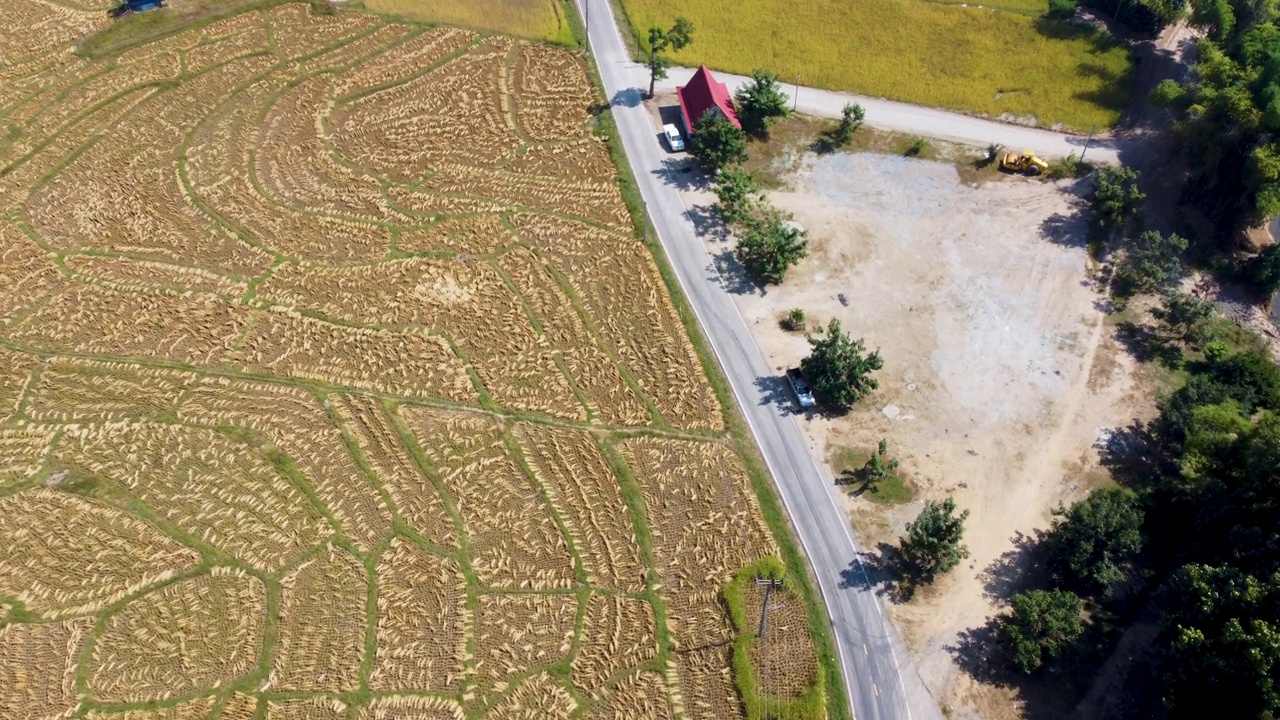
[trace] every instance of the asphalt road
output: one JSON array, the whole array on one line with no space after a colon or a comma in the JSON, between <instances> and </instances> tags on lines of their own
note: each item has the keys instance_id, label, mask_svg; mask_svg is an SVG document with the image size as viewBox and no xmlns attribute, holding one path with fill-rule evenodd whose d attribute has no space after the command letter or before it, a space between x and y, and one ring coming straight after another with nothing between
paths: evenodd
<instances>
[{"instance_id":1,"label":"asphalt road","mask_svg":"<svg viewBox=\"0 0 1280 720\"><path fill-rule=\"evenodd\" d=\"M576 0L581 5L590 2L589 37L625 150L659 237L680 284L712 346L765 459L813 569L829 613L852 709L857 720L941 720L942 716L920 678L900 640L885 617L878 597L869 587L847 519L836 503L834 480L814 460L797 421L776 404L782 379L768 366L692 224L681 199L664 166L665 153L658 139L658 131L641 103L642 92L608 0Z\"/></svg>"}]
</instances>

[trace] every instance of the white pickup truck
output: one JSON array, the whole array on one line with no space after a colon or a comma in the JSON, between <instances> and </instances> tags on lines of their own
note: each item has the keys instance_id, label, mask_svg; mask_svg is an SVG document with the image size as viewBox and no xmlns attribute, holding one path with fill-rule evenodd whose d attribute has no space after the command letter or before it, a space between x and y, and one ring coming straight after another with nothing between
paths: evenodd
<instances>
[{"instance_id":1,"label":"white pickup truck","mask_svg":"<svg viewBox=\"0 0 1280 720\"><path fill-rule=\"evenodd\" d=\"M795 396L798 404L801 409L809 409L814 407L816 403L810 387L804 377L801 371L797 368L791 368L786 371L786 377Z\"/></svg>"}]
</instances>

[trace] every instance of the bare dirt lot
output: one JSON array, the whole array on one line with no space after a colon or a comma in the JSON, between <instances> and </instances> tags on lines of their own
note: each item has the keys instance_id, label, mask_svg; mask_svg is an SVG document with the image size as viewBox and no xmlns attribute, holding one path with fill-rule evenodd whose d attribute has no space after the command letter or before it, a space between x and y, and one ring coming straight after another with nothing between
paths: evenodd
<instances>
[{"instance_id":1,"label":"bare dirt lot","mask_svg":"<svg viewBox=\"0 0 1280 720\"><path fill-rule=\"evenodd\" d=\"M740 292L737 302L772 365L780 372L808 354L804 334L782 331L778 321L791 308L803 308L813 329L833 318L884 356L879 389L845 418L804 417L802 421L820 458L839 448L867 451L886 437L916 491L916 503L887 507L849 496L847 506L865 549L896 540L923 500L953 494L960 506L971 511L966 539L971 560L908 603L889 606L936 698L952 717L1020 717L1023 704L1016 692L977 683L962 670L961 632L982 626L1018 588L1019 538L1047 526L1052 508L1083 497L1089 488L1108 480L1093 446L1106 431L1151 411L1131 360L1115 345L1102 294L1091 276L1077 194L1069 181L1054 183L1009 177L976 185L963 184L954 165L871 153L792 157L782 177L787 186L769 197L810 232L810 253L781 286L764 291L741 279L730 253L732 240L710 231L705 239ZM685 196L694 218L709 218L712 195L692 189ZM790 408L791 397L779 394L778 402Z\"/></svg>"}]
</instances>

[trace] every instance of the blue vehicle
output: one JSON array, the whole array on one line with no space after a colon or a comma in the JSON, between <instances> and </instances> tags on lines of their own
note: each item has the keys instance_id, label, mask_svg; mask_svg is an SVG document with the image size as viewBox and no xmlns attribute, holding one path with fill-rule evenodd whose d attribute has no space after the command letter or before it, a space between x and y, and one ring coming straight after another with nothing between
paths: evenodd
<instances>
[{"instance_id":1,"label":"blue vehicle","mask_svg":"<svg viewBox=\"0 0 1280 720\"><path fill-rule=\"evenodd\" d=\"M112 18L118 18L130 13L147 11L162 8L167 4L166 0L124 0L121 4L111 11Z\"/></svg>"}]
</instances>

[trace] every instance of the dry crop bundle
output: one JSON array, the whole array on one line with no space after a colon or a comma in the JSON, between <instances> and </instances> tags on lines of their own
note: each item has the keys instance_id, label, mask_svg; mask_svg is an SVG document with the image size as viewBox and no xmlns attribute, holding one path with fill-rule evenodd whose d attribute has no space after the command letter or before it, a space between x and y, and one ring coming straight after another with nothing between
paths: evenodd
<instances>
[{"instance_id":1,"label":"dry crop bundle","mask_svg":"<svg viewBox=\"0 0 1280 720\"><path fill-rule=\"evenodd\" d=\"M333 406L344 425L350 430L366 463L370 466L393 505L393 511L418 535L431 544L442 548L457 549L459 545L452 522L437 490L412 459L399 438L388 414L371 398L355 395L345 395L335 401Z\"/></svg>"},{"instance_id":2,"label":"dry crop bundle","mask_svg":"<svg viewBox=\"0 0 1280 720\"><path fill-rule=\"evenodd\" d=\"M11 340L40 349L106 356L149 357L199 366L215 365L229 352L248 326L251 313L245 308L206 296L188 296L165 292L120 291L80 282L67 282L40 306L12 326L7 334Z\"/></svg>"},{"instance_id":3,"label":"dry crop bundle","mask_svg":"<svg viewBox=\"0 0 1280 720\"><path fill-rule=\"evenodd\" d=\"M40 295L50 286L59 283L61 276L53 260L25 235L19 227L11 223L0 221L0 323L7 321L17 311L30 303L31 299Z\"/></svg>"},{"instance_id":4,"label":"dry crop bundle","mask_svg":"<svg viewBox=\"0 0 1280 720\"><path fill-rule=\"evenodd\" d=\"M273 35L276 41L277 51L282 55L290 58L314 54L321 49L338 43L378 24L379 20L374 16L355 13L323 16L313 15L309 3L291 3L275 8L268 13Z\"/></svg>"},{"instance_id":5,"label":"dry crop bundle","mask_svg":"<svg viewBox=\"0 0 1280 720\"><path fill-rule=\"evenodd\" d=\"M518 152L504 167L508 171L522 175L553 179L564 182L588 185L594 185L609 180L615 171L605 143L597 138L591 137L576 141L532 146Z\"/></svg>"},{"instance_id":6,"label":"dry crop bundle","mask_svg":"<svg viewBox=\"0 0 1280 720\"><path fill-rule=\"evenodd\" d=\"M273 311L263 313L241 344L236 359L237 365L251 372L318 381L412 397L434 397L463 402L474 400L475 395L465 369L446 341L438 336L417 332L398 332L347 327L291 313Z\"/></svg>"},{"instance_id":7,"label":"dry crop bundle","mask_svg":"<svg viewBox=\"0 0 1280 720\"><path fill-rule=\"evenodd\" d=\"M572 664L574 686L596 698L604 694L607 682L623 671L640 667L655 659L657 652L656 621L652 606L645 600L616 596L592 595L588 601L580 646Z\"/></svg>"},{"instance_id":8,"label":"dry crop bundle","mask_svg":"<svg viewBox=\"0 0 1280 720\"><path fill-rule=\"evenodd\" d=\"M535 142L544 142L589 135L586 125L589 116L589 106L594 93L587 76L587 69L579 55L560 49L521 43L514 67L513 98L517 122L526 135ZM597 178L607 178L613 173L603 173Z\"/></svg>"},{"instance_id":9,"label":"dry crop bundle","mask_svg":"<svg viewBox=\"0 0 1280 720\"><path fill-rule=\"evenodd\" d=\"M85 716L85 720L206 720L212 711L216 699L212 697L196 699L172 706L152 709L132 709L120 711L90 711Z\"/></svg>"},{"instance_id":10,"label":"dry crop bundle","mask_svg":"<svg viewBox=\"0 0 1280 720\"><path fill-rule=\"evenodd\" d=\"M485 415L405 407L401 413L450 496L468 536L473 569L484 586L518 589L549 589L570 587L574 581L573 561L564 537L559 532L550 509L531 479L525 476L506 449L502 428Z\"/></svg>"},{"instance_id":11,"label":"dry crop bundle","mask_svg":"<svg viewBox=\"0 0 1280 720\"><path fill-rule=\"evenodd\" d=\"M334 699L310 698L306 699L272 701L267 704L266 720L345 720L349 718L348 707L340 701Z\"/></svg>"},{"instance_id":12,"label":"dry crop bundle","mask_svg":"<svg viewBox=\"0 0 1280 720\"><path fill-rule=\"evenodd\" d=\"M193 391L179 411L184 419L214 426L234 424L254 429L271 439L278 450L284 453L303 474L309 487L332 515L340 531L363 552L369 552L391 533L392 515L371 481L354 463L340 430L327 414L316 396L305 390L276 385L225 380L209 380Z\"/></svg>"},{"instance_id":13,"label":"dry crop bundle","mask_svg":"<svg viewBox=\"0 0 1280 720\"><path fill-rule=\"evenodd\" d=\"M89 664L88 687L91 696L106 702L139 702L165 699L235 681L255 667L263 638L267 591L256 578L216 569L213 574L175 583L135 600L108 617L102 634L97 638Z\"/></svg>"},{"instance_id":14,"label":"dry crop bundle","mask_svg":"<svg viewBox=\"0 0 1280 720\"><path fill-rule=\"evenodd\" d=\"M282 578L278 629L279 639L269 684L274 690L329 692L355 690L359 685L359 670L364 650L368 581L364 566L354 557L340 549L328 545L323 552Z\"/></svg>"},{"instance_id":15,"label":"dry crop bundle","mask_svg":"<svg viewBox=\"0 0 1280 720\"><path fill-rule=\"evenodd\" d=\"M623 453L645 497L649 523L655 538L655 553L659 561L664 594L694 593L712 600L736 570L776 551L740 460L722 444L710 442L692 442L652 438L634 438L623 443Z\"/></svg>"},{"instance_id":16,"label":"dry crop bundle","mask_svg":"<svg viewBox=\"0 0 1280 720\"><path fill-rule=\"evenodd\" d=\"M39 373L24 411L26 416L37 421L69 423L121 421L129 419L153 419L172 410L182 392L194 383L197 377L194 373L147 368L129 364L74 360L53 357Z\"/></svg>"},{"instance_id":17,"label":"dry crop bundle","mask_svg":"<svg viewBox=\"0 0 1280 720\"><path fill-rule=\"evenodd\" d=\"M365 95L338 107L330 118L336 149L359 166L398 182L411 182L424 172L443 162L462 162L490 166L520 145L509 110L509 100L505 91L506 64L515 44L509 39L492 36L469 48L467 52L432 71L396 86Z\"/></svg>"},{"instance_id":18,"label":"dry crop bundle","mask_svg":"<svg viewBox=\"0 0 1280 720\"><path fill-rule=\"evenodd\" d=\"M496 704L485 717L489 720L568 720L577 707L577 703L566 689L545 673L541 673L523 681L516 690Z\"/></svg>"},{"instance_id":19,"label":"dry crop bundle","mask_svg":"<svg viewBox=\"0 0 1280 720\"><path fill-rule=\"evenodd\" d=\"M676 654L677 674L680 686L680 693L676 709L692 720L737 720L745 717L731 674L728 646Z\"/></svg>"},{"instance_id":20,"label":"dry crop bundle","mask_svg":"<svg viewBox=\"0 0 1280 720\"><path fill-rule=\"evenodd\" d=\"M23 482L38 472L43 464L54 435L53 430L36 428L18 428L14 429L0 429L0 491Z\"/></svg>"},{"instance_id":21,"label":"dry crop bundle","mask_svg":"<svg viewBox=\"0 0 1280 720\"><path fill-rule=\"evenodd\" d=\"M489 214L475 214L449 218L428 227L401 231L397 237L396 246L398 251L404 253L433 252L450 252L468 256L483 255L502 250L520 241L505 224L501 216Z\"/></svg>"},{"instance_id":22,"label":"dry crop bundle","mask_svg":"<svg viewBox=\"0 0 1280 720\"><path fill-rule=\"evenodd\" d=\"M463 720L464 714L460 706L452 701L436 697L416 696L383 696L372 701L355 716L355 720Z\"/></svg>"},{"instance_id":23,"label":"dry crop bundle","mask_svg":"<svg viewBox=\"0 0 1280 720\"><path fill-rule=\"evenodd\" d=\"M64 493L37 488L0 498L0 595L18 599L28 610L48 618L96 612L133 592L167 579L200 563L199 553L165 536L138 519L107 506ZM58 528L57 532L47 532L50 527Z\"/></svg>"},{"instance_id":24,"label":"dry crop bundle","mask_svg":"<svg viewBox=\"0 0 1280 720\"><path fill-rule=\"evenodd\" d=\"M336 79L335 94L339 98L405 81L433 66L442 59L458 51L476 40L475 33L455 28L440 27L430 29L343 73Z\"/></svg>"},{"instance_id":25,"label":"dry crop bundle","mask_svg":"<svg viewBox=\"0 0 1280 720\"><path fill-rule=\"evenodd\" d=\"M602 348L598 339L587 327L577 308L559 285L547 266L529 250L519 249L503 255L497 262L527 303L548 337L559 351L569 375L585 395L589 408L598 419L614 425L647 425L653 419L648 407L633 392L622 375L619 366Z\"/></svg>"},{"instance_id":26,"label":"dry crop bundle","mask_svg":"<svg viewBox=\"0 0 1280 720\"><path fill-rule=\"evenodd\" d=\"M273 570L294 561L333 530L290 479L281 474L269 458L251 446L213 430L169 425L110 425L68 431L56 445L53 463L93 479L123 505L135 498L177 528L262 570Z\"/></svg>"},{"instance_id":27,"label":"dry crop bundle","mask_svg":"<svg viewBox=\"0 0 1280 720\"><path fill-rule=\"evenodd\" d=\"M467 608L466 580L456 562L430 554L403 538L395 538L377 563L378 595L377 648L369 678L370 687L380 691L456 692L462 685L470 618Z\"/></svg>"},{"instance_id":28,"label":"dry crop bundle","mask_svg":"<svg viewBox=\"0 0 1280 720\"><path fill-rule=\"evenodd\" d=\"M93 618L78 618L61 623L26 624L10 624L0 628L0 689L0 716L8 718L59 718L68 716L77 703L75 680L76 658L93 630Z\"/></svg>"},{"instance_id":29,"label":"dry crop bundle","mask_svg":"<svg viewBox=\"0 0 1280 720\"><path fill-rule=\"evenodd\" d=\"M645 569L629 510L622 496L618 481L602 457L591 436L585 432L557 429L542 425L520 424L515 432L534 472L566 527L581 557L590 584L626 592L643 592L645 588Z\"/></svg>"},{"instance_id":30,"label":"dry crop bundle","mask_svg":"<svg viewBox=\"0 0 1280 720\"><path fill-rule=\"evenodd\" d=\"M670 701L662 676L653 673L645 672L624 679L611 689L606 696L588 710L583 716L584 720L672 720Z\"/></svg>"},{"instance_id":31,"label":"dry crop bundle","mask_svg":"<svg viewBox=\"0 0 1280 720\"><path fill-rule=\"evenodd\" d=\"M285 90L274 102L262 121L254 156L254 176L268 199L295 212L333 215L359 221L402 224L409 219L393 212L383 196L378 182L337 163L326 148L320 133L320 125L329 108L328 94L332 81L330 75L319 75Z\"/></svg>"},{"instance_id":32,"label":"dry crop bundle","mask_svg":"<svg viewBox=\"0 0 1280 720\"><path fill-rule=\"evenodd\" d=\"M656 405L666 422L679 427L709 427L718 429L722 424L719 407L650 257L642 245L609 232L583 224L541 214L523 213L511 217L519 235L539 249L566 278L593 326Z\"/></svg>"},{"instance_id":33,"label":"dry crop bundle","mask_svg":"<svg viewBox=\"0 0 1280 720\"><path fill-rule=\"evenodd\" d=\"M578 610L577 595L511 594L493 595L480 595L476 600L474 682L482 693L501 692L508 686L509 679L532 669L560 662L568 656L574 639L574 625Z\"/></svg>"}]
</instances>

